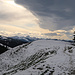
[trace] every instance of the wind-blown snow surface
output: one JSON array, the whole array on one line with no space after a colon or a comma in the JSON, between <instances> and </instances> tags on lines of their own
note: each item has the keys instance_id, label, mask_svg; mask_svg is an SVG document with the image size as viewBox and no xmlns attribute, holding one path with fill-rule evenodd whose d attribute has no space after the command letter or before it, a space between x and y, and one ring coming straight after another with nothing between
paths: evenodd
<instances>
[{"instance_id":1,"label":"wind-blown snow surface","mask_svg":"<svg viewBox=\"0 0 75 75\"><path fill-rule=\"evenodd\" d=\"M70 43L61 41L45 40L37 40L39 41L34 41L34 42L21 45L10 50L9 50L6 52L0 55L0 75L75 75L75 46L71 45Z\"/></svg>"}]
</instances>

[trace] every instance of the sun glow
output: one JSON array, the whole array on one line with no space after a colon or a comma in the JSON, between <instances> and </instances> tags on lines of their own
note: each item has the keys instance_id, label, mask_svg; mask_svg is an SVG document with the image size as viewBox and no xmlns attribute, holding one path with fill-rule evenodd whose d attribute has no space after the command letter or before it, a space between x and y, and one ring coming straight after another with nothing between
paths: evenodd
<instances>
[{"instance_id":1,"label":"sun glow","mask_svg":"<svg viewBox=\"0 0 75 75\"><path fill-rule=\"evenodd\" d=\"M5 0L4 2L8 3L9 4L13 5L20 8L24 8L22 6L15 3L14 0Z\"/></svg>"}]
</instances>

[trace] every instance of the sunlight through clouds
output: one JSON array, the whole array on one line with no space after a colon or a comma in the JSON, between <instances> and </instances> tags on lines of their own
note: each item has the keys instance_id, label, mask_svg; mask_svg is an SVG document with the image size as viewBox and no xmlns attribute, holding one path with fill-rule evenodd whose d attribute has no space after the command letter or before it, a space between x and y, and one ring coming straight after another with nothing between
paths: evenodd
<instances>
[{"instance_id":1,"label":"sunlight through clouds","mask_svg":"<svg viewBox=\"0 0 75 75\"><path fill-rule=\"evenodd\" d=\"M18 32L27 33L25 34L30 33L36 33L34 34L38 33L42 32L40 33L45 32L46 34L46 30L39 27L38 22L39 21L38 18L37 18L29 11L25 8L17 4L12 0L4 0L6 1L2 1L2 3L0 7L4 8L2 9L0 9L0 12L3 14L0 14L1 18L0 19L0 30L3 31L1 30L5 31L14 32Z\"/></svg>"},{"instance_id":2,"label":"sunlight through clouds","mask_svg":"<svg viewBox=\"0 0 75 75\"><path fill-rule=\"evenodd\" d=\"M43 1L37 0L21 0L23 1L19 0L0 0L0 33L3 32L4 32L8 35L10 35L10 33L15 35L19 33L21 34L33 36L38 37L51 38L55 39L53 38L58 39L72 39L69 36L69 35L72 36L72 34L75 29L75 28L72 29L73 26L74 28L74 21L75 23L74 19L67 19L68 16L69 18L73 16L74 15L70 16L69 16L73 11L73 10L67 7L66 9L66 5L62 10L60 9L64 6L63 5L57 9L57 8L59 5L57 2L56 5L54 3L54 5L52 4L52 8L51 5L51 1L52 3L56 2L55 0L53 1L55 2L48 0L47 1L45 4ZM58 1L58 2L62 3L59 0Z\"/></svg>"},{"instance_id":3,"label":"sunlight through clouds","mask_svg":"<svg viewBox=\"0 0 75 75\"><path fill-rule=\"evenodd\" d=\"M0 14L1 18L0 16L0 29L1 33L2 31L6 34L2 34L4 35L8 34L7 35L9 34L10 36L13 35L17 35L19 33L26 35L36 36L39 37L44 36L40 34L49 32L49 30L40 28L38 23L39 21L39 19L35 17L32 13L25 8L19 5L14 2L12 1L14 0L4 0L6 1L1 1L3 2L0 7L3 7L3 9L0 9L0 12L3 14Z\"/></svg>"}]
</instances>

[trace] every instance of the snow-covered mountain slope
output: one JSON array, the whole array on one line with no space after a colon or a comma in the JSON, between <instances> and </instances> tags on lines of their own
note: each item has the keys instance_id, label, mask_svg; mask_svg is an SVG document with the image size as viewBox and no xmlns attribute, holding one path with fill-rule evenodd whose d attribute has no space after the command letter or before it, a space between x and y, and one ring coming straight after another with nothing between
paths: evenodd
<instances>
[{"instance_id":1,"label":"snow-covered mountain slope","mask_svg":"<svg viewBox=\"0 0 75 75\"><path fill-rule=\"evenodd\" d=\"M16 47L7 51L4 53L0 55L0 75L75 75L75 46L71 45L70 43L61 41L45 40L37 40L39 41L35 41L31 43L27 43Z\"/></svg>"}]
</instances>

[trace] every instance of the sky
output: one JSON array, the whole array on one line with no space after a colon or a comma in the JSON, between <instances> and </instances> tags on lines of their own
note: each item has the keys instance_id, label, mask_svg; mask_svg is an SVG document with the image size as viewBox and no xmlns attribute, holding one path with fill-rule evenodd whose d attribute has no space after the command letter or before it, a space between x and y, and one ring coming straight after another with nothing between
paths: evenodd
<instances>
[{"instance_id":1,"label":"sky","mask_svg":"<svg viewBox=\"0 0 75 75\"><path fill-rule=\"evenodd\" d=\"M75 0L0 0L0 33L1 35L10 36L16 36L14 35L21 36L25 36L29 35L33 37L41 37L45 38L60 39L73 39L73 36L72 36L75 29L75 3L74 5L75 1Z\"/></svg>"}]
</instances>

